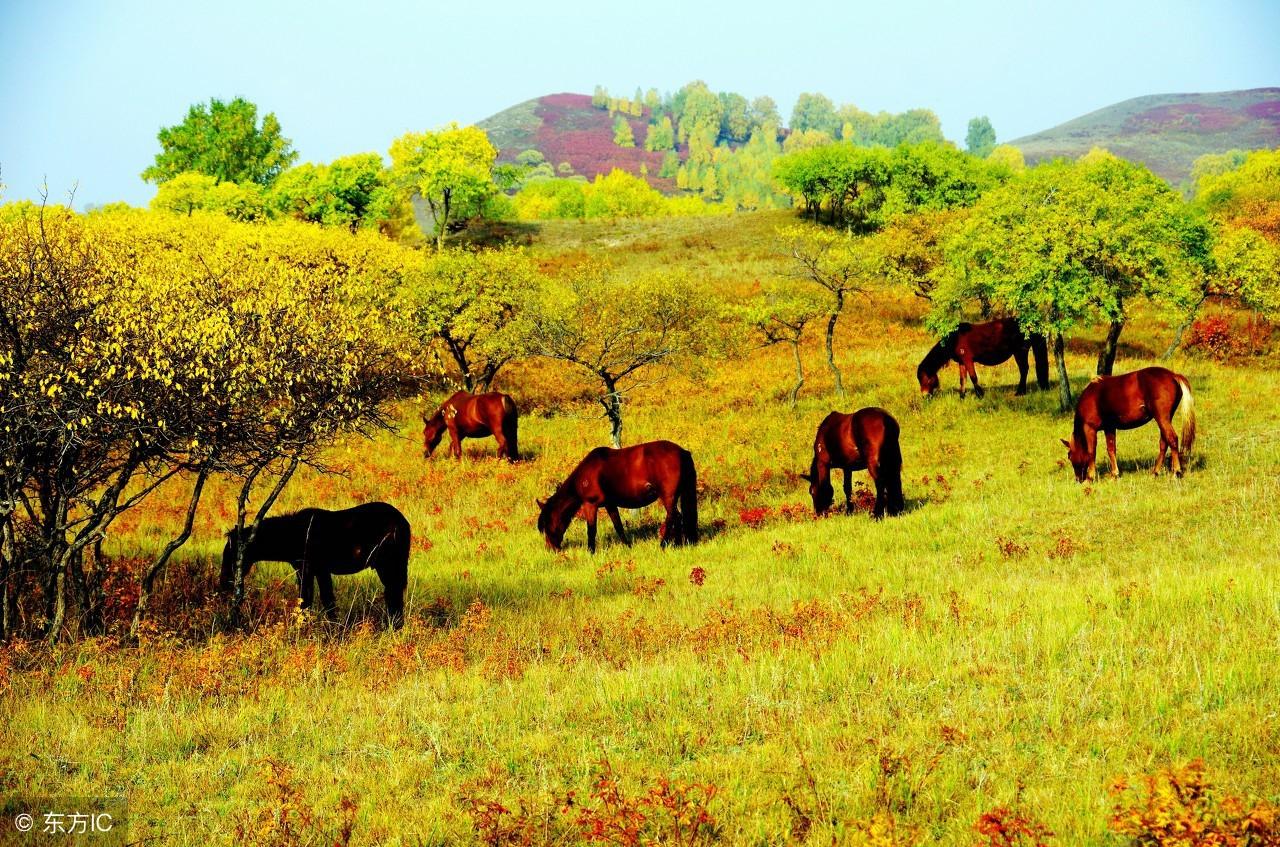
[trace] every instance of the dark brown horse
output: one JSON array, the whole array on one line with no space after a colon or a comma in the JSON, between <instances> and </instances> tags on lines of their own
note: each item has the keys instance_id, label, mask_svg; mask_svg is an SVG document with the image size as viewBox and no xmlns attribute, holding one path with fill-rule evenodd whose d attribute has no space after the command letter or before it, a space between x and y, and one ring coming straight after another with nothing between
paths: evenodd
<instances>
[{"instance_id":1,"label":"dark brown horse","mask_svg":"<svg viewBox=\"0 0 1280 847\"><path fill-rule=\"evenodd\" d=\"M498 455L514 462L518 460L518 413L514 402L510 396L496 392L474 395L459 390L443 403L432 416L424 415L424 457L430 457L447 430L451 439L450 451L459 460L462 456L461 442L465 438L478 438L495 437L498 447Z\"/></svg>"},{"instance_id":2,"label":"dark brown horse","mask_svg":"<svg viewBox=\"0 0 1280 847\"><path fill-rule=\"evenodd\" d=\"M874 517L880 518L887 513L894 517L905 508L901 481L902 459L899 441L900 428L896 420L883 409L871 407L859 410L852 414L830 413L819 426L814 443L814 455L809 473L800 475L809 482L815 514L822 515L832 506L835 494L829 475L833 468L843 469L847 513L852 513L852 476L854 471L867 469L876 487Z\"/></svg>"},{"instance_id":3,"label":"dark brown horse","mask_svg":"<svg viewBox=\"0 0 1280 847\"><path fill-rule=\"evenodd\" d=\"M696 472L691 453L670 441L655 441L619 449L599 447L591 451L547 500L539 502L538 528L552 549L560 551L565 533L574 515L580 513L587 523L588 550L595 553L598 510L603 507L611 519L618 538L629 546L618 508L642 508L659 500L667 512L662 531L662 546L672 543L696 543L698 539Z\"/></svg>"},{"instance_id":4,"label":"dark brown horse","mask_svg":"<svg viewBox=\"0 0 1280 847\"><path fill-rule=\"evenodd\" d=\"M1185 377L1162 367L1151 367L1113 377L1096 377L1081 393L1077 404L1071 441L1062 440L1078 481L1093 480L1096 476L1097 433L1100 429L1105 434L1112 478L1119 478L1116 456L1116 431L1135 429L1155 419L1160 433L1159 457L1153 472L1158 475L1164 463L1166 450L1171 452L1171 467L1176 476L1182 477L1184 459L1190 456L1196 433L1193 395ZM1185 418L1180 442L1172 424L1173 414L1181 407Z\"/></svg>"},{"instance_id":5,"label":"dark brown horse","mask_svg":"<svg viewBox=\"0 0 1280 847\"><path fill-rule=\"evenodd\" d=\"M971 379L976 396L982 397L984 392L978 381L975 363L991 366L1000 365L1013 356L1019 369L1020 379L1016 395L1025 395L1028 372L1028 351L1034 354L1037 383L1042 390L1049 389L1049 365L1045 338L1038 334L1024 334L1015 318L1006 318L980 324L961 323L957 329L933 347L918 366L917 376L922 393L933 394L940 385L938 372L949 360L959 364L959 393L964 397L966 374Z\"/></svg>"},{"instance_id":6,"label":"dark brown horse","mask_svg":"<svg viewBox=\"0 0 1280 847\"><path fill-rule=\"evenodd\" d=\"M376 571L384 587L385 601L390 622L397 627L402 623L410 544L410 525L396 507L380 502L374 502L339 511L310 508L286 515L264 519L245 552L241 570L246 576L252 565L260 561L277 561L291 563L297 575L303 608L311 608L315 586L318 581L322 608L331 619L336 615L332 576L353 574L370 567ZM232 529L224 548L220 578L220 589L228 592L232 587L239 535Z\"/></svg>"}]
</instances>

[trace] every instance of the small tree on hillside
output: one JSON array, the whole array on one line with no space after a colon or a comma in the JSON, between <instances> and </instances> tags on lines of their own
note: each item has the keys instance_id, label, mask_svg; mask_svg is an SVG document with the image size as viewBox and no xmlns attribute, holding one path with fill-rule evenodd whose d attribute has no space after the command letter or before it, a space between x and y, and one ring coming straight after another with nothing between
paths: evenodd
<instances>
[{"instance_id":1,"label":"small tree on hillside","mask_svg":"<svg viewBox=\"0 0 1280 847\"><path fill-rule=\"evenodd\" d=\"M836 392L841 399L845 396L841 373L835 362L834 339L836 326L849 296L862 291L874 271L874 261L850 235L815 226L793 225L779 229L779 237L785 251L792 258L797 275L814 283L830 293L825 338L825 348L828 365L832 373Z\"/></svg>"},{"instance_id":2,"label":"small tree on hillside","mask_svg":"<svg viewBox=\"0 0 1280 847\"><path fill-rule=\"evenodd\" d=\"M535 292L524 309L523 333L531 353L574 364L598 379L603 390L598 399L610 424L612 446L622 446L624 397L637 388L660 381L678 367L686 369L714 347L713 305L703 291L681 276L665 275L626 280L611 277L603 266L585 265L571 269L562 279L552 280Z\"/></svg>"},{"instance_id":3,"label":"small tree on hillside","mask_svg":"<svg viewBox=\"0 0 1280 847\"><path fill-rule=\"evenodd\" d=\"M614 143L618 146L624 148L635 148L634 134L629 121L623 115L619 115L616 119L614 125Z\"/></svg>"},{"instance_id":4,"label":"small tree on hillside","mask_svg":"<svg viewBox=\"0 0 1280 847\"><path fill-rule=\"evenodd\" d=\"M784 343L791 347L796 371L796 381L789 393L789 402L792 409L796 408L798 395L805 382L805 376L801 351L801 341L806 327L813 321L828 314L828 307L810 291L798 290L792 286L776 286L763 292L761 296L739 308L741 317L762 340L764 347Z\"/></svg>"},{"instance_id":5,"label":"small tree on hillside","mask_svg":"<svg viewBox=\"0 0 1280 847\"><path fill-rule=\"evenodd\" d=\"M459 214L478 211L500 189L494 180L512 176L507 170L495 168L497 153L484 131L475 127L461 127L454 123L438 131L406 134L391 144L392 180L407 194L419 194L427 203L434 219L437 250L443 249L449 226Z\"/></svg>"},{"instance_id":6,"label":"small tree on hillside","mask_svg":"<svg viewBox=\"0 0 1280 847\"><path fill-rule=\"evenodd\" d=\"M400 312L406 316L419 345L424 350L436 341L442 344L457 368L463 388L470 392L489 389L498 371L524 350L515 323L519 306L536 281L536 271L532 262L523 251L514 248L477 252L447 251L428 258L420 272L411 274L401 293Z\"/></svg>"},{"instance_id":7,"label":"small tree on hillside","mask_svg":"<svg viewBox=\"0 0 1280 847\"><path fill-rule=\"evenodd\" d=\"M971 154L980 158L984 158L990 154L996 145L996 134L987 115L971 119L968 124L966 139L966 150Z\"/></svg>"}]
</instances>

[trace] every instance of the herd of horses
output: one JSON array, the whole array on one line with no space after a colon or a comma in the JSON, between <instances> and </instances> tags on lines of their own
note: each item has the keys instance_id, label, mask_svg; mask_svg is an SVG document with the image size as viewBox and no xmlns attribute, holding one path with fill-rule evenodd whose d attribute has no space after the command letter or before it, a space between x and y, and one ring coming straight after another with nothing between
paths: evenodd
<instances>
[{"instance_id":1,"label":"herd of horses","mask_svg":"<svg viewBox=\"0 0 1280 847\"><path fill-rule=\"evenodd\" d=\"M410 524L394 506L376 501L337 512L312 508L263 520L251 538L241 562L244 575L258 561L288 562L296 571L303 608L311 607L317 583L322 607L331 618L335 613L332 577L373 568L383 584L388 615L393 627L401 624L410 550ZM547 499L538 501L537 527L550 549L561 551L566 531L576 515L586 522L588 550L595 553L598 512L604 508L621 543L630 544L618 509L639 509L660 501L667 514L660 531L661 546L698 542L697 479L692 453L673 442L660 440L617 449L602 447L592 449ZM1135 429L1155 420L1160 438L1156 475L1161 471L1168 451L1172 472L1181 477L1195 437L1194 399L1186 377L1160 367L1150 367L1118 376L1095 378L1079 395L1070 440L1062 440L1078 482L1096 478L1097 434L1105 433L1111 477L1119 477L1115 448L1117 430ZM846 513L853 513L852 475L867 470L876 490L873 517L896 516L904 510L899 422L887 411L872 407L847 414L832 412L818 426L807 481L815 515L827 513L835 503L831 470L842 470ZM950 361L959 365L961 396L968 378L979 398L983 394L974 365L998 365L1013 357L1020 371L1017 395L1026 393L1029 354L1034 357L1038 387L1049 388L1047 346L1042 336L1024 333L1013 318L977 324L965 323L930 349L916 371L920 390L928 396L939 390L938 372ZM461 459L463 439L495 437L500 457L518 462L518 409L510 396L496 392L474 395L459 390L424 420L424 456L429 459L448 431L452 456ZM232 586L239 538L232 532L225 546L219 585L225 591ZM1181 436L1173 429L1172 418L1179 409L1186 418Z\"/></svg>"}]
</instances>

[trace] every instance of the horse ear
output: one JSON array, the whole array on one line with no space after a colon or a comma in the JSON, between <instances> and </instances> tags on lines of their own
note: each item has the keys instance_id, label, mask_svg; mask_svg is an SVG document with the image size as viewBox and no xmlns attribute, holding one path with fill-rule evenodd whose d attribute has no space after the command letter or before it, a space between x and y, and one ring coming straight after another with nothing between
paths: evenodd
<instances>
[{"instance_id":1,"label":"horse ear","mask_svg":"<svg viewBox=\"0 0 1280 847\"><path fill-rule=\"evenodd\" d=\"M1061 443L1069 450L1072 449L1072 443L1064 439L1060 439Z\"/></svg>"},{"instance_id":2,"label":"horse ear","mask_svg":"<svg viewBox=\"0 0 1280 847\"><path fill-rule=\"evenodd\" d=\"M545 499L537 498L536 502L540 510L544 508L546 504L547 500Z\"/></svg>"}]
</instances>

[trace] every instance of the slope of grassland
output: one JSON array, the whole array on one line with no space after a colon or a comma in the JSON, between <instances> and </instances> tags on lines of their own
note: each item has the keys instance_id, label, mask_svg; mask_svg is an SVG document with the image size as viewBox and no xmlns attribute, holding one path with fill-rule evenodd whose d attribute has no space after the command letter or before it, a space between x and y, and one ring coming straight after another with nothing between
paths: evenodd
<instances>
[{"instance_id":1,"label":"slope of grassland","mask_svg":"<svg viewBox=\"0 0 1280 847\"><path fill-rule=\"evenodd\" d=\"M1021 149L1029 162L1063 156L1075 157L1101 146L1124 158L1144 164L1175 185L1186 179L1197 156L1235 149L1253 150L1280 146L1280 88L1257 89L1211 93L1153 95L1130 99L1095 111L1052 128L1009 142Z\"/></svg>"},{"instance_id":2,"label":"slope of grassland","mask_svg":"<svg viewBox=\"0 0 1280 847\"><path fill-rule=\"evenodd\" d=\"M618 168L640 176L642 164L647 168L646 178L653 187L671 193L676 189L674 178L658 177L664 153L646 151L643 146L650 114L646 108L642 116L625 116L631 126L636 147L623 148L614 143L614 117L608 111L592 107L590 95L559 93L524 101L477 123L499 150L499 161L513 162L521 152L531 149L539 151L554 168L568 162L574 173L590 179Z\"/></svg>"},{"instance_id":3,"label":"slope of grassland","mask_svg":"<svg viewBox=\"0 0 1280 847\"><path fill-rule=\"evenodd\" d=\"M1013 397L1014 366L982 370L987 398L918 397L913 368L931 342L920 326L920 301L882 293L853 301L839 331L838 350L851 398L835 402L814 332L805 353L811 376L795 413L783 401L793 365L783 349L751 349L693 382L681 378L650 388L627 404L626 441L669 438L691 448L698 465L704 542L693 549L658 550L656 508L626 515L636 544L623 548L602 525L600 554L588 556L578 522L563 556L547 551L535 529L535 497L544 496L608 430L572 376L546 363L511 367L500 386L522 399L522 464L495 462L491 444L469 442L466 461L421 460L415 409L405 404L398 432L334 447L327 458L345 476L300 475L280 508L386 499L402 508L415 528L407 628L392 634L377 626L380 591L372 574L336 580L342 612L353 627L334 630L286 611L295 594L286 565L262 565L252 576L256 632L244 637L210 636L218 607L207 592L233 504L230 486L218 481L159 603L166 625L137 650L97 642L7 652L0 673L0 782L7 793L128 795L134 817L131 841L152 844L265 843L437 844L574 842L565 832L611 815L598 780L612 772L624 797L643 797L664 778L717 789L685 792L713 818L719 844L843 843L874 818L901 843L970 844L980 814L1004 804L1047 824L1062 845L1102 842L1111 810L1110 781L1200 757L1216 782L1240 794L1280 801L1280 589L1276 569L1280 490L1280 380L1273 366L1249 369L1176 359L1195 387L1201 430L1193 469L1183 480L1150 477L1158 437L1151 427L1120 435L1121 480L1076 485L1057 439L1070 431L1052 392ZM550 264L605 252L623 269L681 268L730 295L786 270L770 236L787 213L720 219L548 225L537 230L534 249ZM814 429L830 408L885 406L902 422L908 513L895 520L810 516L803 480ZM127 558L155 550L180 519L177 507L156 500L112 535L111 553ZM1158 315L1143 315L1127 333L1120 371L1149 363L1170 332ZM1084 381L1096 349L1084 338L1071 348L1070 369ZM643 816L662 818L655 806L631 804Z\"/></svg>"}]
</instances>

